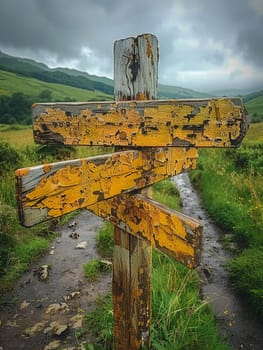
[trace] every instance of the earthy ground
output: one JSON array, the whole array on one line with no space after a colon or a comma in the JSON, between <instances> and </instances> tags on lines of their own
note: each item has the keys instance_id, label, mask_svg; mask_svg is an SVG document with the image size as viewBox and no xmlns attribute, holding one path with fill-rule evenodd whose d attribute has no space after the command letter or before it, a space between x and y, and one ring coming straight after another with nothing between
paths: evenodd
<instances>
[{"instance_id":1,"label":"earthy ground","mask_svg":"<svg viewBox=\"0 0 263 350\"><path fill-rule=\"evenodd\" d=\"M60 227L61 236L52 243L49 253L37 261L29 272L23 275L12 292L5 296L6 303L1 311L0 322L0 350L42 350L61 349L76 350L82 348L76 335L81 326L85 313L94 308L97 297L107 294L111 291L111 275L104 275L97 283L89 283L84 279L83 266L88 260L97 256L95 236L102 224L102 220L87 211L82 211L75 219ZM202 208L197 194L192 187L186 174L182 174L173 179L179 188L185 213L202 221L205 226L202 263L201 269L203 282L203 294L209 301L215 314L219 321L223 335L227 338L233 349L263 350L263 326L245 306L234 294L228 282L224 265L230 257L222 248L218 240L222 233L214 226L206 212ZM42 265L48 265L48 277L44 280L40 279L45 276L46 271L39 272ZM77 249L76 245L84 241L83 249ZM77 238L71 238L72 232ZM76 224L70 227L75 220Z\"/></svg>"},{"instance_id":2,"label":"earthy ground","mask_svg":"<svg viewBox=\"0 0 263 350\"><path fill-rule=\"evenodd\" d=\"M60 228L61 236L54 241L48 254L37 261L29 272L23 275L13 292L6 296L6 307L1 311L0 344L0 350L30 350L69 349L81 349L76 336L77 329L82 326L83 316L94 307L97 297L107 294L111 291L111 275L105 275L96 283L87 282L84 277L83 266L87 261L97 256L95 236L102 224L102 220L88 211L84 211L74 219ZM46 280L41 281L38 269L45 264L50 267L49 274ZM76 249L77 244L85 242L86 248ZM79 237L75 239L68 236L75 231ZM68 227L73 222L77 222L72 228Z\"/></svg>"},{"instance_id":3,"label":"earthy ground","mask_svg":"<svg viewBox=\"0 0 263 350\"><path fill-rule=\"evenodd\" d=\"M228 280L225 268L227 261L231 258L231 254L225 251L219 241L223 234L213 223L206 212L202 207L197 193L192 186L190 182L187 174L181 174L173 178L173 179L179 190L183 206L183 212L188 215L198 219L203 222L204 227L203 246L202 254L201 277L204 283L202 287L203 297L209 301L213 311L219 322L223 336L227 338L233 349L238 349L263 350L263 325L248 308L244 300L240 300L234 293Z\"/></svg>"}]
</instances>

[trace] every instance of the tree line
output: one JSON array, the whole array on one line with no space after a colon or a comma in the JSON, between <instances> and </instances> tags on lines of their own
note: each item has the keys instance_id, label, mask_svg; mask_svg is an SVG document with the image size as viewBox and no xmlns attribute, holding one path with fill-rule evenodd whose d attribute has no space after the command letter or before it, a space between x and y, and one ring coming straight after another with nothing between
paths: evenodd
<instances>
[{"instance_id":1,"label":"tree line","mask_svg":"<svg viewBox=\"0 0 263 350\"><path fill-rule=\"evenodd\" d=\"M36 100L36 96L28 96L21 92L16 92L9 96L7 95L0 95L0 124L22 124L26 125L32 123L31 110L32 105ZM52 102L52 91L47 89L43 89L37 97L38 102ZM69 102L74 100L67 97L63 100Z\"/></svg>"}]
</instances>

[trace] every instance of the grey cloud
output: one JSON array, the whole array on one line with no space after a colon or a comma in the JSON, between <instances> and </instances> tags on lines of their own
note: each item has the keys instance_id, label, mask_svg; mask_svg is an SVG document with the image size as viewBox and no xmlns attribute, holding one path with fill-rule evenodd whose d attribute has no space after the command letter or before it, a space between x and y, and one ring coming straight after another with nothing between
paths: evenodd
<instances>
[{"instance_id":1,"label":"grey cloud","mask_svg":"<svg viewBox=\"0 0 263 350\"><path fill-rule=\"evenodd\" d=\"M19 52L31 52L34 58L39 57L40 62L44 57L48 57L59 65L68 62L75 61L78 68L85 70L97 70L109 75L112 73L113 44L115 40L129 36L135 36L144 32L149 32L154 34L158 37L160 49L160 79L165 76L166 82L173 83L172 76L169 80L169 72L192 71L204 71L212 67L222 66L230 54L238 56L248 62L252 66L261 67L263 55L263 10L259 13L256 7L251 5L251 0L222 0L218 1L206 0L144 0L125 1L121 0L80 0L73 2L69 0L1 0L0 23L0 49L10 48ZM88 48L91 52L90 56L83 54L83 48ZM189 38L194 40L194 45Z\"/></svg>"}]
</instances>

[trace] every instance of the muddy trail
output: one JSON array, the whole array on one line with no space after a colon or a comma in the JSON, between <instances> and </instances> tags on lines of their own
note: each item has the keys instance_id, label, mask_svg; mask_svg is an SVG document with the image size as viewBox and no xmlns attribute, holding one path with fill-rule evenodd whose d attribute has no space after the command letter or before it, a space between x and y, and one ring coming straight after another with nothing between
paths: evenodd
<instances>
[{"instance_id":1,"label":"muddy trail","mask_svg":"<svg viewBox=\"0 0 263 350\"><path fill-rule=\"evenodd\" d=\"M0 350L45 350L58 349L77 350L82 348L76 335L83 322L83 318L86 313L94 308L98 297L107 294L111 291L111 276L106 274L96 283L87 282L84 277L83 266L87 261L97 256L96 247L96 235L102 224L102 220L89 212L84 210L73 220L59 228L61 235L52 244L49 252L35 263L30 270L21 277L12 292L7 295L0 311ZM172 178L180 191L184 213L202 221L204 225L204 232L202 262L201 270L203 282L202 290L204 298L208 299L221 327L223 336L227 338L233 350L242 349L259 350L263 349L263 327L241 300L236 297L228 282L225 264L231 256L223 250L219 240L221 233L217 227L212 223L208 215L202 207L197 194L192 187L186 173ZM41 279L48 271L38 269L42 266L49 266L47 279L43 281ZM93 341L92 335L88 335L84 341ZM80 242L82 248L75 248Z\"/></svg>"},{"instance_id":2,"label":"muddy trail","mask_svg":"<svg viewBox=\"0 0 263 350\"><path fill-rule=\"evenodd\" d=\"M208 300L219 323L222 335L226 338L233 349L263 350L263 325L255 316L246 305L245 300L240 300L234 293L228 280L227 273L225 267L228 260L232 258L231 254L225 251L220 242L220 238L223 234L213 223L206 212L202 207L197 193L192 186L190 182L187 174L181 174L173 178L173 180L179 190L184 212L185 214L200 220L204 226L204 230L201 267L202 288L203 298Z\"/></svg>"},{"instance_id":3,"label":"muddy trail","mask_svg":"<svg viewBox=\"0 0 263 350\"><path fill-rule=\"evenodd\" d=\"M87 211L82 211L75 219L59 228L62 235L52 243L49 253L41 258L32 266L31 270L22 276L11 293L5 296L5 302L0 313L1 324L0 329L0 350L38 350L63 349L73 350L82 349L76 336L77 330L82 326L84 315L89 311L94 308L98 297L107 294L111 291L111 274L105 274L95 283L85 281L83 265L91 259L97 257L96 246L96 235L102 224L101 219ZM40 280L45 278L48 272L48 277L44 280ZM80 248L75 247L80 243ZM46 270L45 266L49 266Z\"/></svg>"}]
</instances>

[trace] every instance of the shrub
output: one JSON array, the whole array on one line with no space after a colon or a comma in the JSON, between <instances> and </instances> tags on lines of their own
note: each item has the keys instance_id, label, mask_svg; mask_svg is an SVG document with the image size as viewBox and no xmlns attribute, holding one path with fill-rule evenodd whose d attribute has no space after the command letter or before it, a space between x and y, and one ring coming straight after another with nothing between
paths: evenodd
<instances>
[{"instance_id":1,"label":"shrub","mask_svg":"<svg viewBox=\"0 0 263 350\"><path fill-rule=\"evenodd\" d=\"M36 151L38 158L38 160L42 162L45 161L51 161L55 158L57 160L63 160L67 159L72 158L75 156L76 150L74 147L70 147L58 144L48 144L46 145L42 145L37 148Z\"/></svg>"},{"instance_id":2,"label":"shrub","mask_svg":"<svg viewBox=\"0 0 263 350\"><path fill-rule=\"evenodd\" d=\"M259 174L263 172L263 143L256 143L254 144L246 145L237 150L233 150L231 149L226 151L226 155L231 159L233 160L234 164L238 171L240 171L245 172L250 171L255 174Z\"/></svg>"},{"instance_id":3,"label":"shrub","mask_svg":"<svg viewBox=\"0 0 263 350\"><path fill-rule=\"evenodd\" d=\"M11 146L6 142L0 142L0 175L3 175L6 171L10 170L14 170L15 168L19 167L21 159L20 155L19 154L16 150L16 149Z\"/></svg>"}]
</instances>

